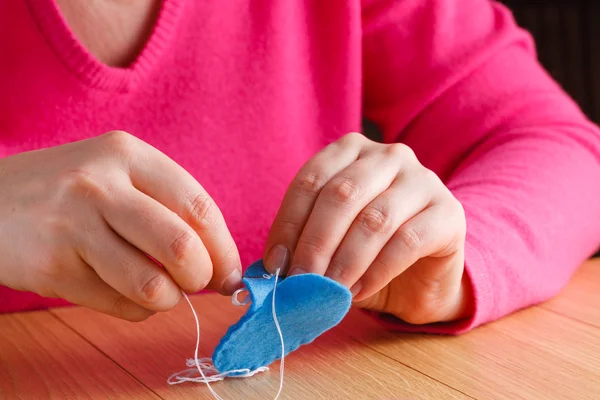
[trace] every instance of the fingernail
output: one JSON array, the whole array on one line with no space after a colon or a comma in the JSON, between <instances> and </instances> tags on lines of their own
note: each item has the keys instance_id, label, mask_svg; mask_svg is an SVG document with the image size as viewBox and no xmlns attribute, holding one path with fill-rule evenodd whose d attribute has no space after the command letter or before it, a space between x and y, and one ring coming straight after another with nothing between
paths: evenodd
<instances>
[{"instance_id":1,"label":"fingernail","mask_svg":"<svg viewBox=\"0 0 600 400\"><path fill-rule=\"evenodd\" d=\"M353 298L357 296L360 292L362 288L362 283L359 281L355 283L350 290Z\"/></svg>"},{"instance_id":2,"label":"fingernail","mask_svg":"<svg viewBox=\"0 0 600 400\"><path fill-rule=\"evenodd\" d=\"M242 286L241 275L240 271L236 268L225 280L223 284L223 289L226 295L231 295L238 289Z\"/></svg>"},{"instance_id":3,"label":"fingernail","mask_svg":"<svg viewBox=\"0 0 600 400\"><path fill-rule=\"evenodd\" d=\"M285 246L281 245L277 245L271 249L267 257L266 262L267 269L272 272L275 272L278 268L283 272L287 266L289 257L289 251Z\"/></svg>"},{"instance_id":4,"label":"fingernail","mask_svg":"<svg viewBox=\"0 0 600 400\"><path fill-rule=\"evenodd\" d=\"M292 271L287 275L289 276L298 275L307 273L307 271L301 266L293 266L290 271Z\"/></svg>"}]
</instances>

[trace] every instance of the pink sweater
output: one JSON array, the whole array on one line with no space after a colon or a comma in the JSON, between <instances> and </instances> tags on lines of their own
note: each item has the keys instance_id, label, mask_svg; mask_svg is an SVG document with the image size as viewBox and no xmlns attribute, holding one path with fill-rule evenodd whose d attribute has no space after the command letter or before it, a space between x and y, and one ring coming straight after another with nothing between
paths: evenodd
<instances>
[{"instance_id":1,"label":"pink sweater","mask_svg":"<svg viewBox=\"0 0 600 400\"><path fill-rule=\"evenodd\" d=\"M94 59L75 39L52 0L0 1L0 156L67 143L117 129L125 130L156 146L192 173L219 203L246 264L260 257L270 224L286 188L300 166L319 149L348 132L360 129L363 116L377 124L387 142L400 141L412 147L422 163L440 176L464 206L467 216L466 267L475 291L476 313L469 321L413 328L394 321L394 328L455 334L556 295L576 268L600 244L600 134L536 61L531 37L516 26L510 13L502 6L485 0L440 0L218 1L166 0L151 37L138 59L127 69L110 68ZM0 312L34 309L64 303L0 287Z\"/></svg>"}]
</instances>

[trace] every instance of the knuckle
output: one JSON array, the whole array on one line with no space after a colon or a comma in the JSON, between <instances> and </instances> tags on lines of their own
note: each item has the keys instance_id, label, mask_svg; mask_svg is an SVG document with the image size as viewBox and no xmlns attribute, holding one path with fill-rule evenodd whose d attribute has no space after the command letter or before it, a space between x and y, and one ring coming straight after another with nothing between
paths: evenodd
<instances>
[{"instance_id":1,"label":"knuckle","mask_svg":"<svg viewBox=\"0 0 600 400\"><path fill-rule=\"evenodd\" d=\"M450 198L449 203L451 206L452 212L458 217L462 219L465 219L466 215L465 209L460 201L450 194Z\"/></svg>"},{"instance_id":2,"label":"knuckle","mask_svg":"<svg viewBox=\"0 0 600 400\"><path fill-rule=\"evenodd\" d=\"M205 228L211 225L214 219L213 214L214 203L212 199L208 195L204 193L200 193L191 199L188 204L187 211L189 218L199 224L199 226Z\"/></svg>"},{"instance_id":3,"label":"knuckle","mask_svg":"<svg viewBox=\"0 0 600 400\"><path fill-rule=\"evenodd\" d=\"M187 258L191 253L194 249L196 243L197 237L185 229L183 229L175 234L169 245L168 250L175 265L174 266L180 267L184 266Z\"/></svg>"},{"instance_id":4,"label":"knuckle","mask_svg":"<svg viewBox=\"0 0 600 400\"><path fill-rule=\"evenodd\" d=\"M167 285L167 280L164 275L159 272L155 272L148 277L141 278L142 283L139 292L140 296L145 302L150 303L156 303L160 299L160 295L163 289Z\"/></svg>"},{"instance_id":5,"label":"knuckle","mask_svg":"<svg viewBox=\"0 0 600 400\"><path fill-rule=\"evenodd\" d=\"M318 256L322 256L326 254L326 242L323 240L314 236L302 235L298 242L297 248L301 248L310 254Z\"/></svg>"},{"instance_id":6,"label":"knuckle","mask_svg":"<svg viewBox=\"0 0 600 400\"><path fill-rule=\"evenodd\" d=\"M294 185L298 192L308 197L313 197L319 194L325 185L326 181L320 177L319 173L313 172L308 172L297 175L299 176L295 180Z\"/></svg>"},{"instance_id":7,"label":"knuckle","mask_svg":"<svg viewBox=\"0 0 600 400\"><path fill-rule=\"evenodd\" d=\"M418 253L423 246L424 242L423 238L423 234L416 229L412 227L402 227L397 232L397 238L400 242L404 248L408 249L409 252L414 253Z\"/></svg>"},{"instance_id":8,"label":"knuckle","mask_svg":"<svg viewBox=\"0 0 600 400\"><path fill-rule=\"evenodd\" d=\"M451 210L450 212L452 216L451 220L453 221L453 225L456 227L456 231L459 235L465 237L467 228L466 223L466 214L463 205L456 199L452 198L451 205Z\"/></svg>"},{"instance_id":9,"label":"knuckle","mask_svg":"<svg viewBox=\"0 0 600 400\"><path fill-rule=\"evenodd\" d=\"M115 153L125 159L129 159L134 151L136 147L136 138L132 135L124 131L119 130L115 130L107 133L101 136L101 140L103 141L111 153Z\"/></svg>"},{"instance_id":10,"label":"knuckle","mask_svg":"<svg viewBox=\"0 0 600 400\"><path fill-rule=\"evenodd\" d=\"M361 213L359 216L359 222L361 223L364 230L371 234L376 234L385 235L391 232L392 226L392 219L389 208L386 206L367 206Z\"/></svg>"},{"instance_id":11,"label":"knuckle","mask_svg":"<svg viewBox=\"0 0 600 400\"><path fill-rule=\"evenodd\" d=\"M106 141L113 147L118 148L123 147L130 146L132 141L133 137L132 135L124 131L120 130L115 130L108 132L101 136L102 140Z\"/></svg>"},{"instance_id":12,"label":"knuckle","mask_svg":"<svg viewBox=\"0 0 600 400\"><path fill-rule=\"evenodd\" d=\"M350 132L345 135L339 140L340 143L357 144L363 143L363 142L368 139L362 134L358 132Z\"/></svg>"},{"instance_id":13,"label":"knuckle","mask_svg":"<svg viewBox=\"0 0 600 400\"><path fill-rule=\"evenodd\" d=\"M341 177L339 178L335 178L330 182L329 186L328 191L336 202L347 204L352 204L356 202L361 198L363 191L362 187L356 182L352 179L347 177Z\"/></svg>"},{"instance_id":14,"label":"knuckle","mask_svg":"<svg viewBox=\"0 0 600 400\"><path fill-rule=\"evenodd\" d=\"M402 143L395 143L387 145L387 146L385 151L387 155L392 156L390 157L405 159L416 158L414 151L408 146Z\"/></svg>"},{"instance_id":15,"label":"knuckle","mask_svg":"<svg viewBox=\"0 0 600 400\"><path fill-rule=\"evenodd\" d=\"M422 172L422 179L426 181L437 183L441 182L437 174L433 171L427 168L423 168L421 174Z\"/></svg>"}]
</instances>

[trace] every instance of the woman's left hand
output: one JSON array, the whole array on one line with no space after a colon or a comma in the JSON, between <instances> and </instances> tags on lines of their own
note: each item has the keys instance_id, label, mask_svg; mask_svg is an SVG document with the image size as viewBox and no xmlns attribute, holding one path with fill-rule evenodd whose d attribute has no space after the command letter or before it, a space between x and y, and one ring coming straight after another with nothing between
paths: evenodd
<instances>
[{"instance_id":1,"label":"woman's left hand","mask_svg":"<svg viewBox=\"0 0 600 400\"><path fill-rule=\"evenodd\" d=\"M304 273L315 273L327 276L351 288L356 306L392 314L409 323L420 324L455 320L468 317L471 310L472 296L464 269L464 250L466 223L463 208L434 172L421 165L410 148L402 144L382 144L371 141L360 134L352 133L329 145L307 162L298 173L287 192L271 229L265 249L265 267L273 273L278 268L288 275Z\"/></svg>"}]
</instances>

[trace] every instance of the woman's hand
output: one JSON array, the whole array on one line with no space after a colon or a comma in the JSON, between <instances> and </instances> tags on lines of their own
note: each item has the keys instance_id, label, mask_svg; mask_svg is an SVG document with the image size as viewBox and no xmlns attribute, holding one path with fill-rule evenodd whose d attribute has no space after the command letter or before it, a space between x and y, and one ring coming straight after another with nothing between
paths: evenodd
<instances>
[{"instance_id":1,"label":"woman's hand","mask_svg":"<svg viewBox=\"0 0 600 400\"><path fill-rule=\"evenodd\" d=\"M410 148L402 144L381 144L371 141L359 134L349 134L318 153L302 167L287 192L271 229L265 251L265 265L271 272L280 267L289 274L315 273L327 276L351 288L357 306L393 314L408 323L419 324L454 320L469 316L471 297L468 281L464 275L464 247L466 231L465 215L461 205L435 174L421 165Z\"/></svg>"},{"instance_id":2,"label":"woman's hand","mask_svg":"<svg viewBox=\"0 0 600 400\"><path fill-rule=\"evenodd\" d=\"M109 314L130 320L142 320L156 311L168 310L177 304L180 298L180 288L191 293L207 287L230 294L241 285L241 267L238 253L221 213L210 197L195 179L168 157L149 145L123 132L112 132L96 138L53 148L25 153L0 160L0 283L14 289L32 291L44 296L61 298ZM165 267L157 265L148 255Z\"/></svg>"}]
</instances>

